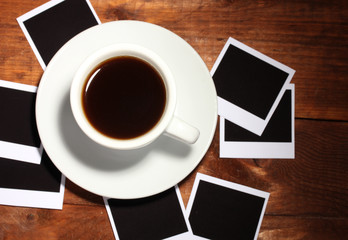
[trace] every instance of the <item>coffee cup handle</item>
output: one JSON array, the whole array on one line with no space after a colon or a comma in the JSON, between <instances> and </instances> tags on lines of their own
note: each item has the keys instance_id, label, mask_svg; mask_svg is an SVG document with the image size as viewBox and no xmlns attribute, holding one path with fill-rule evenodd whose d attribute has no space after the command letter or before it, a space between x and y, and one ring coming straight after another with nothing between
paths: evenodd
<instances>
[{"instance_id":1,"label":"coffee cup handle","mask_svg":"<svg viewBox=\"0 0 348 240\"><path fill-rule=\"evenodd\" d=\"M168 126L165 132L165 134L180 141L190 144L194 144L196 142L199 137L200 133L198 129L184 121L175 116L174 116Z\"/></svg>"}]
</instances>

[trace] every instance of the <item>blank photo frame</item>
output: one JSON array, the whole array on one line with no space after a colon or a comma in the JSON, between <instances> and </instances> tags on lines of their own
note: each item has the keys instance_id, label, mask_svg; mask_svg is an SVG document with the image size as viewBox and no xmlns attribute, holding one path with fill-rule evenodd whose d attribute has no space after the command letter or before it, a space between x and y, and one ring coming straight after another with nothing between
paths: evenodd
<instances>
[{"instance_id":1,"label":"blank photo frame","mask_svg":"<svg viewBox=\"0 0 348 240\"><path fill-rule=\"evenodd\" d=\"M212 76L217 90L218 100L218 114L222 117L260 136L270 120L284 93L286 87L290 82L295 72L294 70L259 52L232 38L229 38L217 59L211 71Z\"/></svg>"},{"instance_id":2,"label":"blank photo frame","mask_svg":"<svg viewBox=\"0 0 348 240\"><path fill-rule=\"evenodd\" d=\"M289 84L283 96L267 126L261 136L259 136L221 117L220 118L220 157L227 158L284 158L291 159L295 157L295 91L294 84Z\"/></svg>"},{"instance_id":3,"label":"blank photo frame","mask_svg":"<svg viewBox=\"0 0 348 240\"><path fill-rule=\"evenodd\" d=\"M23 84L0 80L0 108L1 112L0 125L0 157L20 161L32 163L36 164L40 164L42 152L42 147L37 130L35 118L35 101L37 88L34 86Z\"/></svg>"},{"instance_id":4,"label":"blank photo frame","mask_svg":"<svg viewBox=\"0 0 348 240\"><path fill-rule=\"evenodd\" d=\"M195 239L257 239L261 224L269 197L269 193L241 185L213 177L199 173L197 173L196 177L186 211L189 216L190 223Z\"/></svg>"},{"instance_id":5,"label":"blank photo frame","mask_svg":"<svg viewBox=\"0 0 348 240\"><path fill-rule=\"evenodd\" d=\"M57 209L62 209L63 203L65 184L65 178L53 164L43 149L37 130L35 118L35 101L37 88L34 86L0 80L0 109L2 114L0 120L0 204L18 206Z\"/></svg>"},{"instance_id":6,"label":"blank photo frame","mask_svg":"<svg viewBox=\"0 0 348 240\"><path fill-rule=\"evenodd\" d=\"M88 0L52 0L17 18L17 20L29 43L35 54L42 68L45 69L50 60L55 54L66 42L79 33L95 25L100 24L100 21L91 4Z\"/></svg>"},{"instance_id":7,"label":"blank photo frame","mask_svg":"<svg viewBox=\"0 0 348 240\"><path fill-rule=\"evenodd\" d=\"M43 151L41 164L24 163L26 162L14 161L0 157L0 204L16 206L41 208L56 209L62 209L64 196L65 184L65 178L53 164L46 153Z\"/></svg>"},{"instance_id":8,"label":"blank photo frame","mask_svg":"<svg viewBox=\"0 0 348 240\"><path fill-rule=\"evenodd\" d=\"M130 200L123 200L104 198L105 205L116 240L120 240L127 239L127 240L148 239L158 240L163 239L182 239L192 240L192 232L185 211L179 188L176 186L159 194L145 198Z\"/></svg>"}]
</instances>

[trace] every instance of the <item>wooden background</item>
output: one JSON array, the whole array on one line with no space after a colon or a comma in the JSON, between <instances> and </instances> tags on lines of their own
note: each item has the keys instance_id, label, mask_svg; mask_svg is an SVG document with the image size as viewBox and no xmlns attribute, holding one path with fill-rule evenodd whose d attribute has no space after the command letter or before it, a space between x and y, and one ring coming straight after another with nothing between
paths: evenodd
<instances>
[{"instance_id":1,"label":"wooden background","mask_svg":"<svg viewBox=\"0 0 348 240\"><path fill-rule=\"evenodd\" d=\"M348 239L348 56L348 0L332 1L316 0L304 1L226 0L158 0L154 1L138 0L89 0L102 22L125 19L140 20L160 25L178 34L196 49L210 70L224 45L230 36L296 70L293 80L296 88L295 107L295 136L296 158L288 160L272 159L219 159L219 134L217 129L213 143L198 168L179 185L185 206L188 202L196 171L269 192L270 196L265 215L259 234L259 239ZM63 211L4 206L0 206L0 240L9 239L115 239L101 197L91 194L67 180ZM16 18L46 2L45 0L0 0L0 79L28 84L37 85L43 72L16 20Z\"/></svg>"}]
</instances>

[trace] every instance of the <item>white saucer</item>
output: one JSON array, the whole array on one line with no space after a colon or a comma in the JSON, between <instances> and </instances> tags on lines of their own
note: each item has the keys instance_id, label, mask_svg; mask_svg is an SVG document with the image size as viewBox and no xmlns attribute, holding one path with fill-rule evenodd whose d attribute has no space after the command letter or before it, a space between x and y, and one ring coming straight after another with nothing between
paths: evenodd
<instances>
[{"instance_id":1,"label":"white saucer","mask_svg":"<svg viewBox=\"0 0 348 240\"><path fill-rule=\"evenodd\" d=\"M57 167L65 176L78 185L96 194L107 197L123 199L128 199L144 197L159 193L175 185L185 178L199 163L210 146L215 131L217 120L217 99L215 87L207 67L200 57L190 45L177 35L159 26L147 23L135 21L116 21L92 27L73 38L60 49L48 65L39 85L36 103L36 116L39 133L44 147L51 159ZM123 42L135 43L148 48L155 52L165 60L171 69L176 80L178 93L176 115L200 129L200 137L194 145L187 145L167 137L162 136L144 149L132 151L119 151L107 149L92 142L80 129L74 119L70 108L69 95L70 85L74 74L78 67L86 57L99 48L115 43Z\"/></svg>"}]
</instances>

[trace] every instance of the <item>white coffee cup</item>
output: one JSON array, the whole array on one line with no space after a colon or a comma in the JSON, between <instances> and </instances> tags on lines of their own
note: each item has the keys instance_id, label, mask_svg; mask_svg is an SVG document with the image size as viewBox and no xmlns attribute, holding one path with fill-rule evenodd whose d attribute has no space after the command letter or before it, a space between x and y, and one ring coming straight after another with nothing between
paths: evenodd
<instances>
[{"instance_id":1,"label":"white coffee cup","mask_svg":"<svg viewBox=\"0 0 348 240\"><path fill-rule=\"evenodd\" d=\"M196 142L199 137L199 130L183 120L175 116L176 100L177 96L176 89L175 80L167 64L154 52L144 47L134 44L123 43L121 44L114 44L98 50L89 56L81 65L78 69L72 81L70 92L70 102L74 118L81 129L87 136L97 143L106 147L122 150L128 150L140 148L145 146L157 139L160 135L164 134L185 143L192 144ZM146 133L137 137L129 139L118 139L107 136L96 129L88 120L84 112L82 100L82 95L85 91L84 87L88 77L93 70L101 63L109 59L120 56L130 56L142 59L156 69L163 79L166 91L166 104L162 115L160 119L154 127Z\"/></svg>"}]
</instances>

